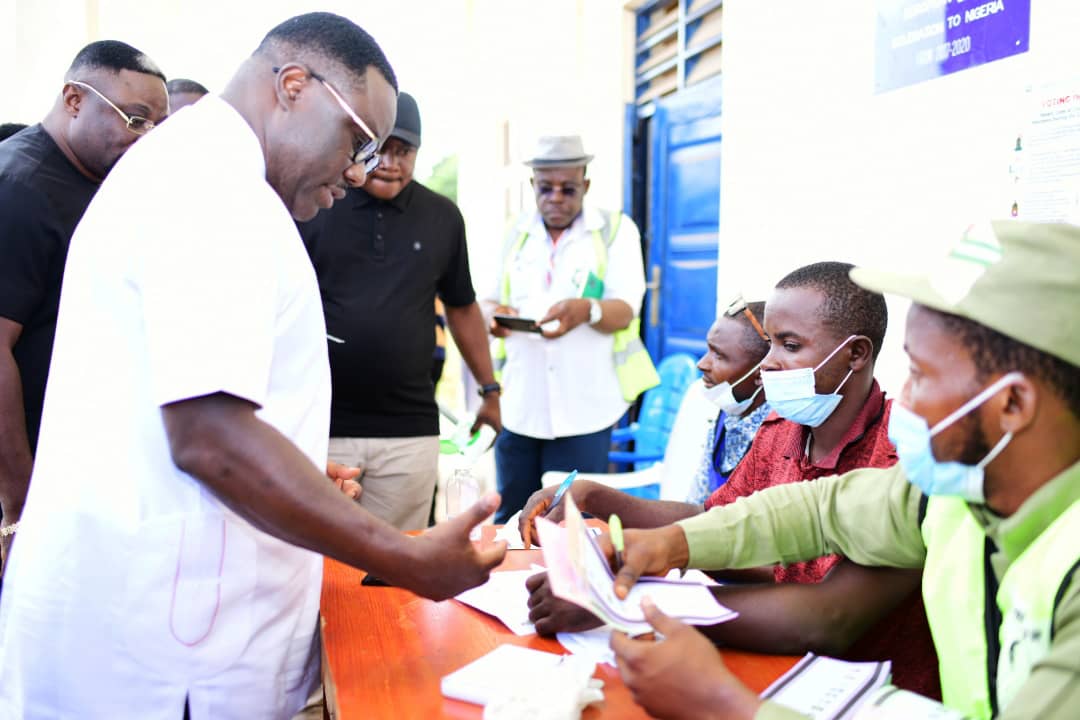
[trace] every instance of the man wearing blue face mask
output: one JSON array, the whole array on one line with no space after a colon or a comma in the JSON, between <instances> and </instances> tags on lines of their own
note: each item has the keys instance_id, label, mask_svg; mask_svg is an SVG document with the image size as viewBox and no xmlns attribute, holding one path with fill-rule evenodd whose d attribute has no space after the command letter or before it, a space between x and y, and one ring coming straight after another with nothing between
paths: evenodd
<instances>
[{"instance_id":1,"label":"man wearing blue face mask","mask_svg":"<svg viewBox=\"0 0 1080 720\"><path fill-rule=\"evenodd\" d=\"M909 380L888 427L901 461L891 470L865 470L776 488L667 528L626 533L625 567L615 583L619 595L639 576L673 567L735 567L803 560L836 551L866 565L923 568L923 593L940 661L944 706L890 687L867 703L858 718L1073 719L1080 704L1080 313L1080 227L1003 221L970 227L949 256L918 277L856 269L851 277L863 286L912 298L904 343L911 360ZM617 637L613 641L624 677L640 702L656 717L680 717L707 700L720 717L794 718L802 715L761 700L730 675L711 646L686 627L650 610L651 619L672 645L646 645ZM680 658L657 672L660 656Z\"/></svg>"},{"instance_id":2,"label":"man wearing blue face mask","mask_svg":"<svg viewBox=\"0 0 1080 720\"><path fill-rule=\"evenodd\" d=\"M765 399L773 406L771 386L784 406L762 423L748 451L728 478L703 504L642 500L594 483L576 482L570 492L581 509L601 517L618 514L625 527L658 527L698 515L709 508L730 504L761 489L860 468L891 467L898 458L887 434L890 404L874 379L874 363L886 331L887 311L883 296L858 287L849 277L851 264L825 261L800 268L782 278L766 304L764 328L772 345L760 365L762 377L781 377L780 385L764 382ZM740 612L740 619L706 630L715 641L757 651L799 653L811 650L857 660L893 660L899 686L934 696L938 694L936 658L918 590L919 573L906 570L869 570L834 555L803 562L734 573L726 578L770 584L751 588L723 588L719 600ZM548 608L579 623L578 615L543 597L540 579L532 579L537 591L529 599L537 620ZM550 503L551 490L532 496L523 514L522 537L531 534L527 522ZM561 520L561 509L556 506L548 519Z\"/></svg>"}]
</instances>

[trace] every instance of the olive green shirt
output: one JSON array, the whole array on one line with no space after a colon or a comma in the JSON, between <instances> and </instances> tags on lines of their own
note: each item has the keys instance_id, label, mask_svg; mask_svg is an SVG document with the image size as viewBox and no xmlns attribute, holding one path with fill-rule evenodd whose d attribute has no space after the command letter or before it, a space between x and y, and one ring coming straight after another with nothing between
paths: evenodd
<instances>
[{"instance_id":1,"label":"olive green shirt","mask_svg":"<svg viewBox=\"0 0 1080 720\"><path fill-rule=\"evenodd\" d=\"M829 554L840 554L863 566L922 567L926 553L920 529L922 493L907 481L899 465L886 469L861 469L842 475L773 487L678 523L686 534L690 554L689 567L708 569L743 568L775 563L803 561ZM1080 710L1080 573L1075 572L1058 605L1053 622L1054 634L1049 653L1034 665L1031 676L999 717L1003 720L1075 720ZM999 583L1009 566L1059 515L1080 498L1080 463L1076 463L1035 492L1011 517L1000 518L983 506L972 506L973 515L998 548L990 560ZM755 716L759 720L777 720L804 716L768 701Z\"/></svg>"}]
</instances>

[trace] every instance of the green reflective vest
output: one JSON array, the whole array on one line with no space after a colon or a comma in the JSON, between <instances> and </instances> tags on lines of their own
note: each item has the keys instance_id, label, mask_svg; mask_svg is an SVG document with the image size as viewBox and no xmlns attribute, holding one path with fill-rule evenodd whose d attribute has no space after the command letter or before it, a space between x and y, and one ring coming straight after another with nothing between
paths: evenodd
<instances>
[{"instance_id":1,"label":"green reflective vest","mask_svg":"<svg viewBox=\"0 0 1080 720\"><path fill-rule=\"evenodd\" d=\"M951 497L931 497L921 529L927 552L922 585L925 606L939 660L944 705L980 720L989 720L1006 707L1029 676L1035 664L1048 653L1053 636L1053 613L1080 560L1080 500L1076 501L1049 526L1011 564L998 584L989 560L995 549L963 499Z\"/></svg>"},{"instance_id":2,"label":"green reflective vest","mask_svg":"<svg viewBox=\"0 0 1080 720\"><path fill-rule=\"evenodd\" d=\"M652 361L640 337L640 318L634 317L628 327L613 333L613 355L614 368L623 398L627 402L633 402L642 392L658 385L660 380ZM622 212L611 213L600 211L603 221L602 228L591 232L597 263L596 277L601 281L605 281L608 262L608 249L615 239L622 217ZM500 294L500 303L508 306L511 298L510 273L513 259L524 246L529 236L528 232L523 232L509 248L504 257L503 279ZM492 353L495 377L500 383L506 360L506 350L505 341L499 337L494 344Z\"/></svg>"}]
</instances>

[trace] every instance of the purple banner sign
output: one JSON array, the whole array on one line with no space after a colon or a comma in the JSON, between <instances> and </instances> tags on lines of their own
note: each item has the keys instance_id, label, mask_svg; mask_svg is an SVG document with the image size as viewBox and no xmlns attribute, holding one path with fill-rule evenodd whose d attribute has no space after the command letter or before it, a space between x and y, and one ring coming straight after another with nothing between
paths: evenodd
<instances>
[{"instance_id":1,"label":"purple banner sign","mask_svg":"<svg viewBox=\"0 0 1080 720\"><path fill-rule=\"evenodd\" d=\"M876 64L875 91L881 93L1029 51L1031 0L877 0Z\"/></svg>"}]
</instances>

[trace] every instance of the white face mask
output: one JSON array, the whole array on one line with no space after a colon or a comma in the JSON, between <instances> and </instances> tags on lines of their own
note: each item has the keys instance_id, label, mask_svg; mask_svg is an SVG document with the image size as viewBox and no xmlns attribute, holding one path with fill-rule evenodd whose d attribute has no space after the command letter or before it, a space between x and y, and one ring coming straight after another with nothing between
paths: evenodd
<instances>
[{"instance_id":1,"label":"white face mask","mask_svg":"<svg viewBox=\"0 0 1080 720\"><path fill-rule=\"evenodd\" d=\"M781 417L805 426L818 427L831 415L842 400L842 396L838 394L854 371L850 371L831 394L816 394L815 373L829 361L838 352L857 336L852 334L833 350L816 367L774 371L762 371L761 376L766 398L770 405Z\"/></svg>"},{"instance_id":2,"label":"white face mask","mask_svg":"<svg viewBox=\"0 0 1080 720\"><path fill-rule=\"evenodd\" d=\"M741 401L736 399L733 392L733 388L741 383L758 371L760 362L733 384L725 381L704 390L705 397L727 415L735 417L742 417L753 403L758 394L762 391L762 387L757 387L750 397Z\"/></svg>"}]
</instances>

